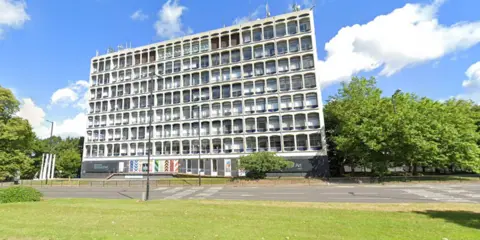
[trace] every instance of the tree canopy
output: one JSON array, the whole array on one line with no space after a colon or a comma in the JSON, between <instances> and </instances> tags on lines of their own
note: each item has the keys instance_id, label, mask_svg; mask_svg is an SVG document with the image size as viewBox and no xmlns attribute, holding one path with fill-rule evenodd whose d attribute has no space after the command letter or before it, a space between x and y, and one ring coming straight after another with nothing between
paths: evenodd
<instances>
[{"instance_id":1,"label":"tree canopy","mask_svg":"<svg viewBox=\"0 0 480 240\"><path fill-rule=\"evenodd\" d=\"M449 168L454 167L472 171L480 171L480 149L478 143L480 139L478 107L473 102L454 99L442 102L420 97L413 94L399 92L390 97L382 97L382 92L376 85L376 79L354 78L348 83L343 83L337 94L331 97L325 107L325 119L329 145L329 156L339 170L346 164L353 166L361 166L371 169L373 173L380 175L387 174L390 167L405 167L414 174L417 168L423 166L438 168Z\"/></svg>"},{"instance_id":2,"label":"tree canopy","mask_svg":"<svg viewBox=\"0 0 480 240\"><path fill-rule=\"evenodd\" d=\"M31 165L31 161L30 157L31 151L30 147L34 140L35 136L28 121L14 115L18 111L20 103L9 89L4 88L0 86L0 180L7 178L11 178L19 171L21 171Z\"/></svg>"},{"instance_id":3,"label":"tree canopy","mask_svg":"<svg viewBox=\"0 0 480 240\"><path fill-rule=\"evenodd\" d=\"M56 165L56 177L69 177L77 176L81 165L81 156L83 145L83 139L79 138L69 138L63 139L59 137L54 137L42 140L37 138L27 120L21 118L15 115L19 111L20 103L9 89L4 88L0 86L0 180L11 179L18 171L23 178L33 178L39 172L42 159L42 154L51 152L57 154Z\"/></svg>"}]
</instances>

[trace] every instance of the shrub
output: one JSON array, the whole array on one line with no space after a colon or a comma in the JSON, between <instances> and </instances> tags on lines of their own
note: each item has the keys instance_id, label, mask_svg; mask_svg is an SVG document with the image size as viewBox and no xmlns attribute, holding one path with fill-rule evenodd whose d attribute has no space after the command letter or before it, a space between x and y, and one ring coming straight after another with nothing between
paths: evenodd
<instances>
[{"instance_id":1,"label":"shrub","mask_svg":"<svg viewBox=\"0 0 480 240\"><path fill-rule=\"evenodd\" d=\"M272 171L277 171L285 169L293 166L293 162L289 161L282 157L278 156L274 153L270 152L259 152L255 153L240 157L239 168L244 168L247 172L247 177L257 179L261 179L266 177L266 173Z\"/></svg>"},{"instance_id":2,"label":"shrub","mask_svg":"<svg viewBox=\"0 0 480 240\"><path fill-rule=\"evenodd\" d=\"M0 203L26 202L40 201L43 194L36 189L31 187L19 186L13 186L15 187L10 187L5 189L1 189L0 192Z\"/></svg>"}]
</instances>

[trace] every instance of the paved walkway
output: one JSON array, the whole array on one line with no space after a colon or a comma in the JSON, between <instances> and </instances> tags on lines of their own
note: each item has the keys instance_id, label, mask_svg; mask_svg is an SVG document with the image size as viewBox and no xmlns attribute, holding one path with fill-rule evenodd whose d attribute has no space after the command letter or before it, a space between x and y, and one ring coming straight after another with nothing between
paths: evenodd
<instances>
[{"instance_id":1,"label":"paved walkway","mask_svg":"<svg viewBox=\"0 0 480 240\"><path fill-rule=\"evenodd\" d=\"M341 185L319 186L306 186L248 187L214 186L168 187L151 188L150 199L214 199L237 200L270 200L308 202L351 202L384 203L427 202L480 203L480 184L409 184L405 185ZM141 199L143 188L127 188L63 187L49 187L47 188L39 188L47 198L96 198L119 199Z\"/></svg>"}]
</instances>

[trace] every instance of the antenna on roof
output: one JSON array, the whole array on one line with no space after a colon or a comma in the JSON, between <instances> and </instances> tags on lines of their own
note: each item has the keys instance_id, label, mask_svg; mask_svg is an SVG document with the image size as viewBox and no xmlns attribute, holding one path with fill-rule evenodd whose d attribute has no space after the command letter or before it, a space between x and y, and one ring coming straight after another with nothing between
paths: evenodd
<instances>
[{"instance_id":1,"label":"antenna on roof","mask_svg":"<svg viewBox=\"0 0 480 240\"><path fill-rule=\"evenodd\" d=\"M313 3L310 9L311 10L313 10L314 9L316 5L316 1L314 0L313 1Z\"/></svg>"},{"instance_id":2,"label":"antenna on roof","mask_svg":"<svg viewBox=\"0 0 480 240\"><path fill-rule=\"evenodd\" d=\"M267 18L271 16L271 14L269 10L268 1L267 2L265 6L266 10L266 16Z\"/></svg>"},{"instance_id":3,"label":"antenna on roof","mask_svg":"<svg viewBox=\"0 0 480 240\"><path fill-rule=\"evenodd\" d=\"M300 5L295 2L293 2L292 7L292 12L300 11Z\"/></svg>"}]
</instances>

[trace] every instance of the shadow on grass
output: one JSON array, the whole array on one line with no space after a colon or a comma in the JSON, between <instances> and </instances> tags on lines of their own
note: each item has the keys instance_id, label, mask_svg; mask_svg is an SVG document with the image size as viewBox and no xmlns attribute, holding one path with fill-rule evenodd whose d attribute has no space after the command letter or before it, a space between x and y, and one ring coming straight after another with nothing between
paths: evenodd
<instances>
[{"instance_id":1,"label":"shadow on grass","mask_svg":"<svg viewBox=\"0 0 480 240\"><path fill-rule=\"evenodd\" d=\"M429 216L430 218L443 219L448 222L454 223L459 225L476 229L480 230L480 213L478 213L467 211L444 211L430 210L426 210L428 211L420 212L415 212L418 214Z\"/></svg>"}]
</instances>

